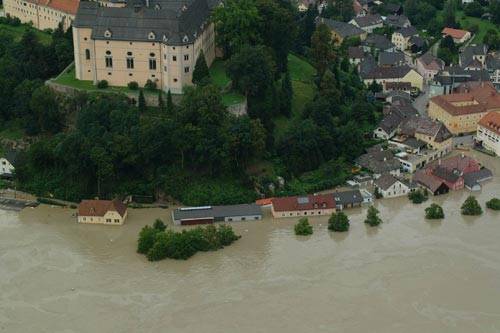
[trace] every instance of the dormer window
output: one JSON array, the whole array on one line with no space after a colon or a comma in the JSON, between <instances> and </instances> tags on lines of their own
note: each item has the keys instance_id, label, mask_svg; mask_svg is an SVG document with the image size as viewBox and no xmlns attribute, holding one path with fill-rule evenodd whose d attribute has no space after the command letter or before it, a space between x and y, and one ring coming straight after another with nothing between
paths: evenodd
<instances>
[{"instance_id":1,"label":"dormer window","mask_svg":"<svg viewBox=\"0 0 500 333\"><path fill-rule=\"evenodd\" d=\"M156 9L154 10L160 10L161 8L160 4L156 4L154 8Z\"/></svg>"},{"instance_id":2,"label":"dormer window","mask_svg":"<svg viewBox=\"0 0 500 333\"><path fill-rule=\"evenodd\" d=\"M183 38L183 42L185 42L185 43L189 41L189 39L187 35L186 34Z\"/></svg>"},{"instance_id":3,"label":"dormer window","mask_svg":"<svg viewBox=\"0 0 500 333\"><path fill-rule=\"evenodd\" d=\"M155 32L150 32L148 35L148 39L150 40L154 40L156 37L154 33Z\"/></svg>"},{"instance_id":4,"label":"dormer window","mask_svg":"<svg viewBox=\"0 0 500 333\"><path fill-rule=\"evenodd\" d=\"M106 38L110 38L112 36L112 32L108 29L107 29L104 34L104 35Z\"/></svg>"},{"instance_id":5,"label":"dormer window","mask_svg":"<svg viewBox=\"0 0 500 333\"><path fill-rule=\"evenodd\" d=\"M163 40L164 42L168 42L168 37L165 35L163 35Z\"/></svg>"}]
</instances>

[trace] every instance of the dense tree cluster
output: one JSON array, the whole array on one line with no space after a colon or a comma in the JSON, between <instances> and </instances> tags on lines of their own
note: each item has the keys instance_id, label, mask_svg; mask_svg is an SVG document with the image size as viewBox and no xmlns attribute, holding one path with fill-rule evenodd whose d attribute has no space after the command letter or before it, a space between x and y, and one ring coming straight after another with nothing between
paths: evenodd
<instances>
[{"instance_id":1,"label":"dense tree cluster","mask_svg":"<svg viewBox=\"0 0 500 333\"><path fill-rule=\"evenodd\" d=\"M482 215L483 211L480 205L477 200L474 196L469 196L465 201L461 207L461 211L462 215L466 215L473 216Z\"/></svg>"},{"instance_id":2,"label":"dense tree cluster","mask_svg":"<svg viewBox=\"0 0 500 333\"><path fill-rule=\"evenodd\" d=\"M486 203L486 207L493 210L500 210L500 199L498 198L493 198L487 202Z\"/></svg>"},{"instance_id":3,"label":"dense tree cluster","mask_svg":"<svg viewBox=\"0 0 500 333\"><path fill-rule=\"evenodd\" d=\"M33 29L29 27L18 41L6 31L0 31L0 123L12 120L18 120L30 135L46 132L55 133L63 127L64 104L60 98L43 86L43 81L57 74L73 60L73 49L71 31L65 32L60 27L51 34L51 42L47 45L38 40ZM19 24L15 19L1 18L0 23L9 24Z\"/></svg>"},{"instance_id":4,"label":"dense tree cluster","mask_svg":"<svg viewBox=\"0 0 500 333\"><path fill-rule=\"evenodd\" d=\"M185 260L191 257L198 252L215 251L230 245L241 237L235 234L232 227L225 225L200 227L180 232L176 232L171 230L167 230L164 224L160 221L156 221L153 227L147 225L143 227L139 235L137 252L146 255L149 261L157 261L168 258L180 260Z\"/></svg>"},{"instance_id":5,"label":"dense tree cluster","mask_svg":"<svg viewBox=\"0 0 500 333\"><path fill-rule=\"evenodd\" d=\"M373 206L368 207L367 216L364 222L372 227L380 225L382 223L382 219L379 216L379 211Z\"/></svg>"},{"instance_id":6,"label":"dense tree cluster","mask_svg":"<svg viewBox=\"0 0 500 333\"><path fill-rule=\"evenodd\" d=\"M337 213L333 213L331 217L329 218L328 223L328 229L332 231L339 232L345 232L349 230L350 224L349 219L345 213L343 212L339 212Z\"/></svg>"},{"instance_id":7,"label":"dense tree cluster","mask_svg":"<svg viewBox=\"0 0 500 333\"><path fill-rule=\"evenodd\" d=\"M416 191L411 192L408 194L408 198L415 204L420 204L428 200L428 194L426 190L417 189Z\"/></svg>"},{"instance_id":8,"label":"dense tree cluster","mask_svg":"<svg viewBox=\"0 0 500 333\"><path fill-rule=\"evenodd\" d=\"M329 0L325 9L321 13L323 17L330 18L341 21L347 22L351 20L355 16L353 4L353 0Z\"/></svg>"},{"instance_id":9,"label":"dense tree cluster","mask_svg":"<svg viewBox=\"0 0 500 333\"><path fill-rule=\"evenodd\" d=\"M444 212L442 207L437 204L434 203L425 209L425 218L428 219L442 219L445 217Z\"/></svg>"},{"instance_id":10,"label":"dense tree cluster","mask_svg":"<svg viewBox=\"0 0 500 333\"><path fill-rule=\"evenodd\" d=\"M19 179L27 189L39 194L53 193L60 197L74 200L95 195L106 197L124 193L151 194L156 188L170 193L175 191L168 186L175 181L185 185L183 175L196 172L209 178L240 173L251 159L260 157L264 150L265 131L259 121L231 115L222 104L218 89L210 85L186 90L181 103L172 113L161 113L153 115L141 115L140 111L125 98L118 95L98 95L84 96L76 103L80 104L74 129L41 140L32 146L18 172Z\"/></svg>"}]
</instances>

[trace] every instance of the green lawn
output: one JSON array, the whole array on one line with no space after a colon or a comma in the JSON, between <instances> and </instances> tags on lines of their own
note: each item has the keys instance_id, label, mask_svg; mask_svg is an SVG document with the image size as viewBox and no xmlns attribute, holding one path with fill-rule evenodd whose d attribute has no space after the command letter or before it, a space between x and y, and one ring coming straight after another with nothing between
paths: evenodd
<instances>
[{"instance_id":1,"label":"green lawn","mask_svg":"<svg viewBox=\"0 0 500 333\"><path fill-rule=\"evenodd\" d=\"M314 97L316 89L314 82L314 78L316 74L315 68L309 63L307 61L292 54L289 54L288 59L288 66L292 82L293 91L292 108L292 116L288 118L281 116L275 119L276 133L276 137L277 137L286 130L292 118L300 115L304 107L304 105L311 101Z\"/></svg>"},{"instance_id":2,"label":"green lawn","mask_svg":"<svg viewBox=\"0 0 500 333\"><path fill-rule=\"evenodd\" d=\"M5 24L0 24L0 32L5 33L12 36L14 40L19 41L26 30L29 26L24 24L17 26L13 26ZM35 29L33 29L37 37L43 44L47 45L51 43L52 39L51 35L45 32L40 31Z\"/></svg>"},{"instance_id":3,"label":"green lawn","mask_svg":"<svg viewBox=\"0 0 500 333\"><path fill-rule=\"evenodd\" d=\"M478 43L482 43L485 35L488 30L492 29L496 30L500 32L500 28L490 21L478 18L466 16L464 14L462 11L457 11L457 18L463 28L467 30L471 25L478 25L478 30L475 35L473 42Z\"/></svg>"},{"instance_id":4,"label":"green lawn","mask_svg":"<svg viewBox=\"0 0 500 333\"><path fill-rule=\"evenodd\" d=\"M224 61L220 59L216 59L210 68L210 74L212 82L217 86L222 89L226 88L227 86L230 82L230 78L226 75L225 65Z\"/></svg>"},{"instance_id":5,"label":"green lawn","mask_svg":"<svg viewBox=\"0 0 500 333\"><path fill-rule=\"evenodd\" d=\"M244 102L245 98L244 96L238 93L232 92L222 93L222 101L223 103L226 107L229 106L240 103Z\"/></svg>"},{"instance_id":6,"label":"green lawn","mask_svg":"<svg viewBox=\"0 0 500 333\"><path fill-rule=\"evenodd\" d=\"M1 124L0 131L0 141L3 139L14 140L18 140L23 138L24 136L24 131L20 128L18 124L11 122L10 122L2 125ZM5 154L5 149L0 145L0 154L1 156L4 152Z\"/></svg>"}]
</instances>

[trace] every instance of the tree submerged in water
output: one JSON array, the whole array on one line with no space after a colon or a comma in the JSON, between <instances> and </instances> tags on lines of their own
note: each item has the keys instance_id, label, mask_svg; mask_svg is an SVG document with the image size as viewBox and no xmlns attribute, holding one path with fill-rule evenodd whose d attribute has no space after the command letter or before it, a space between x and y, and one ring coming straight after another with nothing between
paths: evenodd
<instances>
[{"instance_id":1,"label":"tree submerged in water","mask_svg":"<svg viewBox=\"0 0 500 333\"><path fill-rule=\"evenodd\" d=\"M428 219L443 219L445 216L442 207L437 204L434 203L425 209L425 218Z\"/></svg>"},{"instance_id":2,"label":"tree submerged in water","mask_svg":"<svg viewBox=\"0 0 500 333\"><path fill-rule=\"evenodd\" d=\"M339 232L344 232L348 231L350 226L349 219L346 214L342 212L337 212L339 213L333 213L328 222L328 229L332 231Z\"/></svg>"},{"instance_id":3,"label":"tree submerged in water","mask_svg":"<svg viewBox=\"0 0 500 333\"><path fill-rule=\"evenodd\" d=\"M298 223L294 226L295 235L305 236L313 234L313 228L311 224L309 223L307 218L301 218Z\"/></svg>"},{"instance_id":4,"label":"tree submerged in water","mask_svg":"<svg viewBox=\"0 0 500 333\"><path fill-rule=\"evenodd\" d=\"M417 190L412 192L411 192L408 194L408 198L415 204L420 204L428 200L428 195L427 190L423 191L420 189Z\"/></svg>"},{"instance_id":5,"label":"tree submerged in water","mask_svg":"<svg viewBox=\"0 0 500 333\"><path fill-rule=\"evenodd\" d=\"M375 207L371 206L368 209L367 216L364 222L372 227L380 225L382 223L382 219L378 216L379 212Z\"/></svg>"},{"instance_id":6,"label":"tree submerged in water","mask_svg":"<svg viewBox=\"0 0 500 333\"><path fill-rule=\"evenodd\" d=\"M483 211L480 205L474 196L469 196L465 201L461 207L461 211L462 215L472 216L476 216L480 215L484 212Z\"/></svg>"},{"instance_id":7,"label":"tree submerged in water","mask_svg":"<svg viewBox=\"0 0 500 333\"><path fill-rule=\"evenodd\" d=\"M486 203L487 208L494 210L500 210L500 199L498 198L493 198Z\"/></svg>"},{"instance_id":8,"label":"tree submerged in water","mask_svg":"<svg viewBox=\"0 0 500 333\"><path fill-rule=\"evenodd\" d=\"M180 232L176 232L172 230L167 230L163 222L157 219L152 227L147 224L141 231L139 235L137 252L146 255L149 261L158 261L166 258L186 260L195 254L199 251L215 251L221 249L226 246L230 245L241 237L235 234L232 227L225 225L200 227Z\"/></svg>"}]
</instances>

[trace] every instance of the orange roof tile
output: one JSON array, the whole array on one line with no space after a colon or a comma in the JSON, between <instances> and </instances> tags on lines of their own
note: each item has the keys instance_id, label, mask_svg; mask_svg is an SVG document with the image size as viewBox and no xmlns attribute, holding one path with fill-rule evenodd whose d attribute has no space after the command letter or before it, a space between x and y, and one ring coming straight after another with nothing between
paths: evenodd
<instances>
[{"instance_id":1,"label":"orange roof tile","mask_svg":"<svg viewBox=\"0 0 500 333\"><path fill-rule=\"evenodd\" d=\"M120 200L116 199L114 200L83 200L80 204L78 208L78 215L83 216L98 216L102 217L109 211L115 211L119 213L123 217L126 212L127 208Z\"/></svg>"},{"instance_id":2,"label":"orange roof tile","mask_svg":"<svg viewBox=\"0 0 500 333\"><path fill-rule=\"evenodd\" d=\"M479 120L479 125L490 130L490 131L494 132L499 135L500 135L500 112L490 112L483 117L482 117L480 121Z\"/></svg>"},{"instance_id":3,"label":"orange roof tile","mask_svg":"<svg viewBox=\"0 0 500 333\"><path fill-rule=\"evenodd\" d=\"M458 29L450 28L445 28L442 30L442 34L451 36L453 38L457 39L461 39L469 32L467 31Z\"/></svg>"},{"instance_id":4,"label":"orange roof tile","mask_svg":"<svg viewBox=\"0 0 500 333\"><path fill-rule=\"evenodd\" d=\"M29 2L42 6L48 7L68 14L75 15L76 15L79 6L80 0L28 0Z\"/></svg>"},{"instance_id":5,"label":"orange roof tile","mask_svg":"<svg viewBox=\"0 0 500 333\"><path fill-rule=\"evenodd\" d=\"M336 207L336 203L333 194L324 194L301 196L274 198L272 201L273 207L275 211L299 211L315 209L333 209Z\"/></svg>"}]
</instances>

